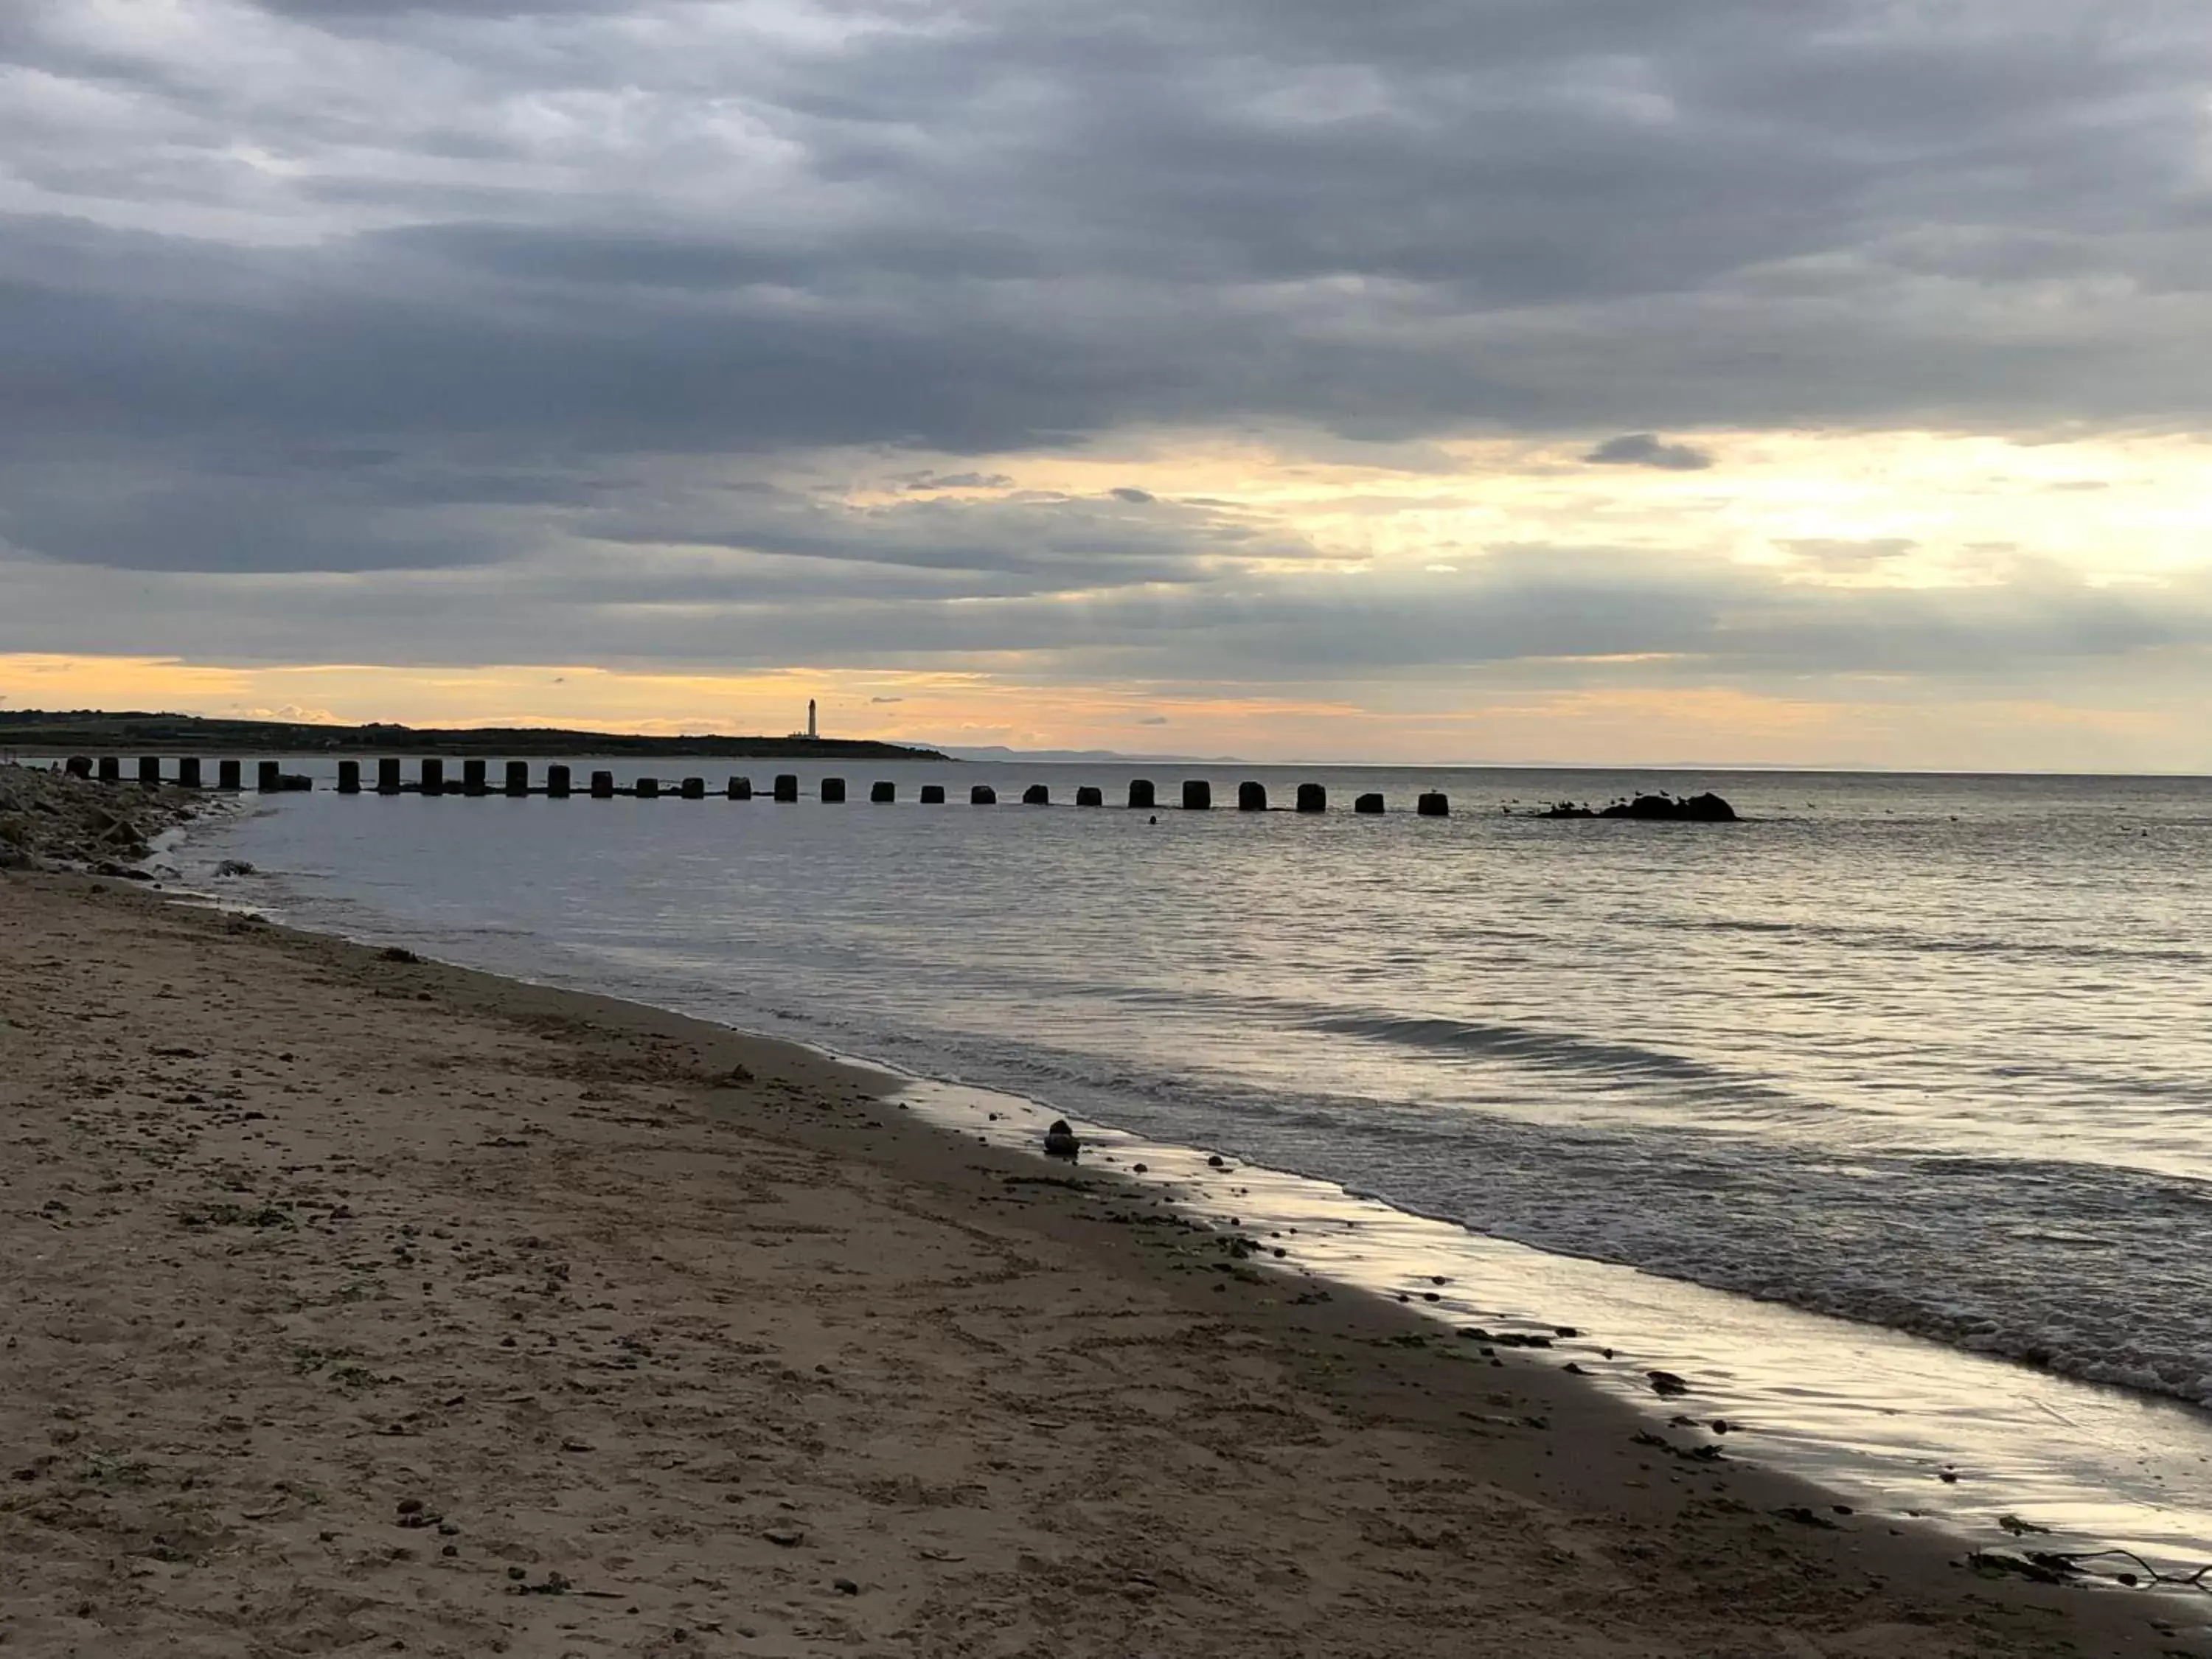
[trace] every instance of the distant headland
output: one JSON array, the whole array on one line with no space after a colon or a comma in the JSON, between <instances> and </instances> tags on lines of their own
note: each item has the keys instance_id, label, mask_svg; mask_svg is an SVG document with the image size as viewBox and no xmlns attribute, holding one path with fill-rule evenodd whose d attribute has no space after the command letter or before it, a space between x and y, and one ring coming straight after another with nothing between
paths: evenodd
<instances>
[{"instance_id":1,"label":"distant headland","mask_svg":"<svg viewBox=\"0 0 2212 1659\"><path fill-rule=\"evenodd\" d=\"M800 736L776 737L713 734L665 737L547 727L417 728L392 723L342 725L207 718L172 713L0 710L0 750L141 749L276 753L345 753L378 751L435 755L823 757L932 761L949 758L935 750L882 742Z\"/></svg>"}]
</instances>

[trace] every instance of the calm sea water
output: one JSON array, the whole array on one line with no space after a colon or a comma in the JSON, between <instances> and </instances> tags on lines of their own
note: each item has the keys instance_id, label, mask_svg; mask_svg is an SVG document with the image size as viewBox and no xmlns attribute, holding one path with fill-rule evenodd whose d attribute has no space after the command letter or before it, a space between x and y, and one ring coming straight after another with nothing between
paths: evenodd
<instances>
[{"instance_id":1,"label":"calm sea water","mask_svg":"<svg viewBox=\"0 0 2212 1659\"><path fill-rule=\"evenodd\" d=\"M1316 1176L1492 1237L2007 1356L2057 1374L2212 1405L2212 781L957 764L845 768L859 799L847 805L289 797L202 843L276 872L291 912L312 924L412 942L441 957L629 995L1040 1102L1136 1134ZM1534 820L1520 809L1656 787L1719 789L1747 818L1735 826ZM1111 804L1141 774L1172 801L1185 775L1213 781L1216 811L1074 809L1077 783L1102 784ZM1285 805L1299 781L1328 786L1326 817L1224 810L1246 777ZM716 785L740 763L613 763L620 776L706 772ZM1413 794L1448 790L1451 817L1414 817ZM1384 791L1389 815L1354 817L1352 795ZM1051 809L1011 804L1033 781L1051 786ZM947 783L955 805L917 805L921 781ZM969 782L994 782L1002 805L968 806ZM896 805L866 804L877 777L899 784Z\"/></svg>"}]
</instances>

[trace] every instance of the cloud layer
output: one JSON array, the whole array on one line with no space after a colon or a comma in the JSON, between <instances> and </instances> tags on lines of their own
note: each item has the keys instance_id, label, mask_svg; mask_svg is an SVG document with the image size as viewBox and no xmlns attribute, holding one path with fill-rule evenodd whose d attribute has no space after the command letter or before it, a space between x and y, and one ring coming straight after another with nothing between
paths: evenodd
<instances>
[{"instance_id":1,"label":"cloud layer","mask_svg":"<svg viewBox=\"0 0 2212 1659\"><path fill-rule=\"evenodd\" d=\"M1712 458L1709 453L1687 444L1666 442L1652 433L1623 434L1603 441L1583 458L1592 464L1639 465L1667 471L1700 471L1712 465Z\"/></svg>"},{"instance_id":2,"label":"cloud layer","mask_svg":"<svg viewBox=\"0 0 2212 1659\"><path fill-rule=\"evenodd\" d=\"M876 663L1016 651L1030 675L1300 678L1386 668L1683 654L1717 676L2031 670L2205 644L2192 579L2158 600L2026 563L1996 581L1892 581L1942 550L1879 524L1773 526L1763 565L1710 536L1717 501L1635 492L1736 488L1734 433L1924 429L2110 441L2212 421L2204 86L2212 37L2160 0L1411 0L1373 15L1325 0L1133 0L1109 8L1018 0L181 1L18 8L0 33L0 649L173 649L183 617L216 655L293 659ZM1343 467L1448 474L1466 440L1521 443L1528 477L1581 470L1625 493L1579 532L1414 532L1347 552L1273 484ZM1139 468L1078 489L1036 482L1056 459L1137 451L1173 434L1261 459L1189 490ZM1680 532L1631 545L1607 520L1673 514Z\"/></svg>"}]
</instances>

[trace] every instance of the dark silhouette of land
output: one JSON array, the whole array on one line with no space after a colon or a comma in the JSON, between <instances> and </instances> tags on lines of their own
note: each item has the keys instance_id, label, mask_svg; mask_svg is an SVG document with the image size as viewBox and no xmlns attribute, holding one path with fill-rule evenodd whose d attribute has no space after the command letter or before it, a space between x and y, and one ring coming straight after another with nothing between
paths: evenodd
<instances>
[{"instance_id":1,"label":"dark silhouette of land","mask_svg":"<svg viewBox=\"0 0 2212 1659\"><path fill-rule=\"evenodd\" d=\"M941 760L948 757L933 750L875 741L718 734L666 737L542 727L419 728L389 723L345 726L207 718L169 713L9 710L0 713L0 749L286 753L357 753L368 751L465 756L748 757Z\"/></svg>"}]
</instances>

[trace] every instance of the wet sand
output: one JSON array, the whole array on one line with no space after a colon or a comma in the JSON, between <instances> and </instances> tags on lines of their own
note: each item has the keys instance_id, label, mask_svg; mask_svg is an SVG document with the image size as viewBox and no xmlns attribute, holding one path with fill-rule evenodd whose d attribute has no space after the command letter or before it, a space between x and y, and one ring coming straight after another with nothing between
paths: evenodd
<instances>
[{"instance_id":1,"label":"wet sand","mask_svg":"<svg viewBox=\"0 0 2212 1659\"><path fill-rule=\"evenodd\" d=\"M1837 1511L1826 1495L1733 1460L1707 1463L1650 1443L1648 1422L1530 1351L1487 1358L1397 1308L1278 1268L1113 1176L965 1142L902 1111L890 1079L655 1011L410 961L64 877L0 878L0 1224L9 1274L0 1405L0 1634L9 1652L101 1654L1736 1655L2204 1654L2201 1608L2183 1601L1982 1577L1942 1538Z\"/></svg>"}]
</instances>

